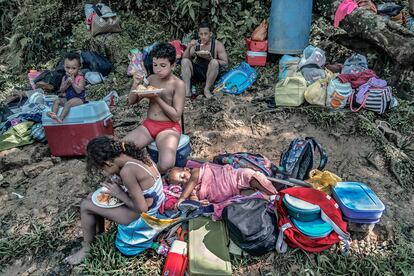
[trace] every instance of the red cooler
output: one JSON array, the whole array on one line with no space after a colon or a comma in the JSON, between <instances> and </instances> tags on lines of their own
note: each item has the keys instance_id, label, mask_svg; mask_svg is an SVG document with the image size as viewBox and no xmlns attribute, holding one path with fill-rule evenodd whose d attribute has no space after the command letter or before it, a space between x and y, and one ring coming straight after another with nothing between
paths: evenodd
<instances>
[{"instance_id":1,"label":"red cooler","mask_svg":"<svg viewBox=\"0 0 414 276\"><path fill-rule=\"evenodd\" d=\"M247 63L252 66L266 66L267 52L261 52L247 51L246 60Z\"/></svg>"},{"instance_id":2,"label":"red cooler","mask_svg":"<svg viewBox=\"0 0 414 276\"><path fill-rule=\"evenodd\" d=\"M265 66L266 64L267 54L268 44L267 40L263 41L254 41L250 39L247 38L246 41L247 48L248 50L246 54L246 61L249 65L254 66Z\"/></svg>"},{"instance_id":3,"label":"red cooler","mask_svg":"<svg viewBox=\"0 0 414 276\"><path fill-rule=\"evenodd\" d=\"M86 146L90 140L98 136L105 135L113 135L112 115L107 105L104 101L95 101L78 106L72 107L67 116L64 120L63 124L59 124L47 116L47 112L44 112L42 116L42 124L44 128L46 136L52 155L57 156L81 156L86 154ZM59 115L61 111L59 110Z\"/></svg>"},{"instance_id":4,"label":"red cooler","mask_svg":"<svg viewBox=\"0 0 414 276\"><path fill-rule=\"evenodd\" d=\"M188 261L187 254L187 243L183 241L177 240L175 240L172 245L170 250L167 256L166 260L162 274L164 276L183 276L185 273L187 266Z\"/></svg>"}]
</instances>

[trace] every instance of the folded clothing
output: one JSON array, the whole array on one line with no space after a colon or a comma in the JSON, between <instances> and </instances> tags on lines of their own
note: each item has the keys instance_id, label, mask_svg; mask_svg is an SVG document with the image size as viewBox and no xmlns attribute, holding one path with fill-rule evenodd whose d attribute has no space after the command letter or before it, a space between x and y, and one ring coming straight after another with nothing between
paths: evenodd
<instances>
[{"instance_id":1,"label":"folded clothing","mask_svg":"<svg viewBox=\"0 0 414 276\"><path fill-rule=\"evenodd\" d=\"M403 7L393 2L386 2L388 3L383 3L378 5L377 8L377 12L382 15L386 15L392 17L396 16L400 13L403 8Z\"/></svg>"},{"instance_id":2,"label":"folded clothing","mask_svg":"<svg viewBox=\"0 0 414 276\"><path fill-rule=\"evenodd\" d=\"M357 73L345 74L339 74L337 77L340 82L345 83L349 82L350 83L352 88L354 89L358 88L362 85L367 83L370 79L377 76L374 71L370 70L365 70L365 71Z\"/></svg>"}]
</instances>

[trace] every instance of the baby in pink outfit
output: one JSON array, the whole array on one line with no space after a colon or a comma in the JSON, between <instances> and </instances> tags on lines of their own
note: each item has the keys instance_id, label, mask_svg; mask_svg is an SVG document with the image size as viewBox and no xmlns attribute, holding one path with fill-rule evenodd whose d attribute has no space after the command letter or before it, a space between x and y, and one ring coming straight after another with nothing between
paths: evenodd
<instances>
[{"instance_id":1,"label":"baby in pink outfit","mask_svg":"<svg viewBox=\"0 0 414 276\"><path fill-rule=\"evenodd\" d=\"M278 193L271 183L262 173L246 168L235 169L229 165L222 166L210 163L205 163L199 168L180 168L176 167L170 170L167 175L167 181L171 184L178 185L182 185L184 190L181 195L176 205L177 206L183 201L191 196L203 202L214 203L220 203L234 196L243 194L247 195L258 190L267 195L272 195Z\"/></svg>"}]
</instances>

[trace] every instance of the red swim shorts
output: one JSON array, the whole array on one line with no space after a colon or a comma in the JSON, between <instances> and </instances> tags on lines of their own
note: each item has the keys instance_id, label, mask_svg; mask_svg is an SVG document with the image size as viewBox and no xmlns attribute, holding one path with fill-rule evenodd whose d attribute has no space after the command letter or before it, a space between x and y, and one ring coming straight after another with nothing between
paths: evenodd
<instances>
[{"instance_id":1,"label":"red swim shorts","mask_svg":"<svg viewBox=\"0 0 414 276\"><path fill-rule=\"evenodd\" d=\"M156 136L162 131L170 129L175 131L181 134L182 131L179 122L163 121L158 121L150 119L145 119L142 125L148 130L150 134L153 139L156 139Z\"/></svg>"}]
</instances>

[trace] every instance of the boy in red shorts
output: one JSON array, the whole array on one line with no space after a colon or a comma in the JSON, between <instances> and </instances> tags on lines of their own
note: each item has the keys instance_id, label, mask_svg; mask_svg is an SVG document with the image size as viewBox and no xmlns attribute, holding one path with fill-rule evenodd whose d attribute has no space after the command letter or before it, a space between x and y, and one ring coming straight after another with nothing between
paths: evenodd
<instances>
[{"instance_id":1,"label":"boy in red shorts","mask_svg":"<svg viewBox=\"0 0 414 276\"><path fill-rule=\"evenodd\" d=\"M143 76L135 73L131 92L128 96L128 102L130 105L138 103L145 98L149 98L149 107L147 113L147 117L139 127L127 134L124 140L129 141L133 141L137 147L142 148L146 146L155 140L159 154L158 163L158 170L162 173L173 167L175 163L176 152L181 133L180 119L184 108L185 98L185 89L184 82L172 74L172 72L175 66L176 56L175 48L167 43L159 43L151 52L154 73L147 78L151 86L164 89L160 94L146 94L142 95L134 92L142 82Z\"/></svg>"}]
</instances>

